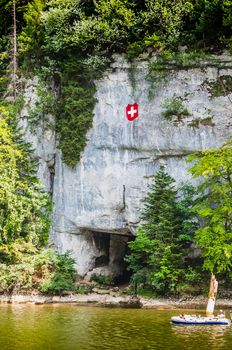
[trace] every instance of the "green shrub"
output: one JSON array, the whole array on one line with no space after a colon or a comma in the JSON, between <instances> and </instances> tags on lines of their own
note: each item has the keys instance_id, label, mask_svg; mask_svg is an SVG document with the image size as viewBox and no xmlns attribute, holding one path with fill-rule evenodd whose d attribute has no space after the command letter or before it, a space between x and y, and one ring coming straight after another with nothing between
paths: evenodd
<instances>
[{"instance_id":1,"label":"green shrub","mask_svg":"<svg viewBox=\"0 0 232 350\"><path fill-rule=\"evenodd\" d=\"M74 285L76 272L74 267L75 261L70 255L70 253L61 254L56 252L53 256L52 259L53 266L53 270L51 274L47 280L40 286L39 285L39 290L44 293L50 293L54 294L59 293L66 290L74 290Z\"/></svg>"},{"instance_id":2,"label":"green shrub","mask_svg":"<svg viewBox=\"0 0 232 350\"><path fill-rule=\"evenodd\" d=\"M43 293L59 294L64 291L69 291L73 290L74 286L73 281L74 283L72 276L71 276L68 274L60 272L55 272L51 278L43 283L39 288L39 290Z\"/></svg>"},{"instance_id":3,"label":"green shrub","mask_svg":"<svg viewBox=\"0 0 232 350\"><path fill-rule=\"evenodd\" d=\"M187 108L183 105L183 101L182 101L181 97L179 97L173 96L175 97L165 99L163 103L162 104L162 108L163 106L164 110L161 114L162 117L166 119L171 121L174 115L178 120L179 121L185 116L191 115Z\"/></svg>"},{"instance_id":4,"label":"green shrub","mask_svg":"<svg viewBox=\"0 0 232 350\"><path fill-rule=\"evenodd\" d=\"M126 55L127 59L130 60L135 59L133 58L137 57L143 52L144 48L144 44L141 40L140 42L135 42L129 45Z\"/></svg>"},{"instance_id":5,"label":"green shrub","mask_svg":"<svg viewBox=\"0 0 232 350\"><path fill-rule=\"evenodd\" d=\"M0 292L13 293L26 292L30 292L33 290L41 291L43 293L60 293L65 290L74 290L74 285L76 272L74 266L75 261L71 258L70 253L61 254L51 249L43 249L39 251L36 247L29 243L26 243L22 241L17 241L9 246L5 245L0 248Z\"/></svg>"},{"instance_id":6,"label":"green shrub","mask_svg":"<svg viewBox=\"0 0 232 350\"><path fill-rule=\"evenodd\" d=\"M113 281L112 277L103 275L99 275L93 274L91 277L91 281L95 282L100 286L107 286L112 285Z\"/></svg>"}]
</instances>

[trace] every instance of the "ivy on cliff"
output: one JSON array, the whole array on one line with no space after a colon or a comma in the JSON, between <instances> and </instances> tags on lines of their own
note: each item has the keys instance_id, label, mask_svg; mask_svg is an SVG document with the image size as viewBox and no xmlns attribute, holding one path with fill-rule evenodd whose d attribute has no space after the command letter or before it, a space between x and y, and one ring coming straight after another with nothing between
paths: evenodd
<instances>
[{"instance_id":1,"label":"ivy on cliff","mask_svg":"<svg viewBox=\"0 0 232 350\"><path fill-rule=\"evenodd\" d=\"M88 70L84 67L82 63L72 59L66 61L63 66L61 81L61 90L57 105L57 113L56 130L59 136L59 146L62 151L62 156L65 163L73 168L80 159L80 155L86 144L86 136L87 132L92 125L93 115L93 110L95 103L94 92L95 94L95 86L91 77L88 81ZM86 76L82 76L84 68Z\"/></svg>"}]
</instances>

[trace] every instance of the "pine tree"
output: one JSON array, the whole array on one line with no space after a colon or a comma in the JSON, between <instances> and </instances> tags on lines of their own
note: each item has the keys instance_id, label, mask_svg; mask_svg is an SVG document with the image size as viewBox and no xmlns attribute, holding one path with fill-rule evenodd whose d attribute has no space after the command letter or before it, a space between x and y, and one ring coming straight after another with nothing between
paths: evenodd
<instances>
[{"instance_id":1,"label":"pine tree","mask_svg":"<svg viewBox=\"0 0 232 350\"><path fill-rule=\"evenodd\" d=\"M159 240L165 243L169 242L179 233L180 229L180 224L178 216L177 196L177 191L174 179L166 173L163 165L161 165L160 170L156 174L152 183L150 187L150 191L145 201L144 212L143 210L142 218L146 223L144 227L150 238Z\"/></svg>"},{"instance_id":2,"label":"pine tree","mask_svg":"<svg viewBox=\"0 0 232 350\"><path fill-rule=\"evenodd\" d=\"M178 201L178 191L176 187L175 180L165 172L164 166L161 166L159 171L155 175L145 202L142 218L144 222L138 229L136 238L134 242L129 243L131 253L126 259L133 274L132 279L136 284L142 282L143 284L151 287L156 291L160 293L175 292L179 282L182 278L185 266L184 257L186 254L186 247L191 241L188 235L184 235L183 228L185 227L184 223L188 219L188 215L182 211L182 207Z\"/></svg>"}]
</instances>

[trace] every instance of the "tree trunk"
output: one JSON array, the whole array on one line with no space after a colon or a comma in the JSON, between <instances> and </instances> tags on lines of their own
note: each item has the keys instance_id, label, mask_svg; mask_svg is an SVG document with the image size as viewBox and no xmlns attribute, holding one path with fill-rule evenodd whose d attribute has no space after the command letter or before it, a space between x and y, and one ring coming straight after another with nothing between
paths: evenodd
<instances>
[{"instance_id":1,"label":"tree trunk","mask_svg":"<svg viewBox=\"0 0 232 350\"><path fill-rule=\"evenodd\" d=\"M12 79L13 84L13 88L14 100L16 99L17 93L17 59L16 54L17 56L17 32L16 13L16 4L15 0L13 0L13 81Z\"/></svg>"},{"instance_id":2,"label":"tree trunk","mask_svg":"<svg viewBox=\"0 0 232 350\"><path fill-rule=\"evenodd\" d=\"M209 316L213 316L215 304L217 291L218 287L218 283L214 274L211 275L210 288L208 296L208 301L206 311L206 315Z\"/></svg>"}]
</instances>

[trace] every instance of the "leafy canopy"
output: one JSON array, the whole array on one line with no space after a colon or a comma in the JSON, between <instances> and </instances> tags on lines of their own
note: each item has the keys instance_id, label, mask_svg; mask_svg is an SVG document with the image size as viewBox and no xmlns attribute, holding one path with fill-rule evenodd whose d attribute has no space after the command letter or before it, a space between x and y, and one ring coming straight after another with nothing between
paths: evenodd
<instances>
[{"instance_id":1,"label":"leafy canopy","mask_svg":"<svg viewBox=\"0 0 232 350\"><path fill-rule=\"evenodd\" d=\"M46 81L48 86L52 82L56 86L58 111L54 108L57 118L58 147L62 150L63 159L69 166L75 166L86 144L86 135L88 130L92 125L95 85L94 79L101 77L103 70L110 61L114 52L125 53L131 59L139 55L149 48L149 52L163 53L172 51L176 52L181 45L187 46L190 50L197 50L202 49L210 51L227 46L231 48L232 37L231 28L231 0L113 0L15 0L16 5L18 52L19 67L25 72L42 73L46 72ZM12 32L12 0L0 0L1 13L0 18L0 72L2 76L0 80L0 94L4 95L7 82L4 73L12 57L12 37L9 41L9 36ZM67 69L67 62L70 67L75 60L77 69L73 75L73 67ZM69 108L71 99L73 108ZM42 115L38 113L38 121ZM37 72L33 71L36 66Z\"/></svg>"},{"instance_id":2,"label":"leafy canopy","mask_svg":"<svg viewBox=\"0 0 232 350\"><path fill-rule=\"evenodd\" d=\"M21 239L19 239L9 245L0 245L0 292L11 293L16 293L36 290L43 293L56 294L60 293L65 290L73 290L75 286L76 271L74 266L75 262L69 253L62 254L48 248L38 249L31 243L26 242Z\"/></svg>"},{"instance_id":3,"label":"leafy canopy","mask_svg":"<svg viewBox=\"0 0 232 350\"><path fill-rule=\"evenodd\" d=\"M220 149L209 149L200 153L194 154L189 157L189 161L195 161L190 170L194 178L201 178L201 183L198 187L198 200L195 209L200 218L202 223L201 227L197 230L195 236L197 244L201 247L204 260L204 267L211 272L221 272L231 270L232 266L232 139L224 144Z\"/></svg>"},{"instance_id":4,"label":"leafy canopy","mask_svg":"<svg viewBox=\"0 0 232 350\"><path fill-rule=\"evenodd\" d=\"M0 244L8 244L13 242L17 239L21 237L27 242L31 242L37 245L41 245L45 243L48 237L48 233L50 225L49 215L51 210L51 203L47 195L44 191L41 185L35 176L35 165L30 156L30 151L27 145L22 142L20 135L15 129L11 120L11 128L8 124L10 116L6 107L1 107L0 110Z\"/></svg>"}]
</instances>

